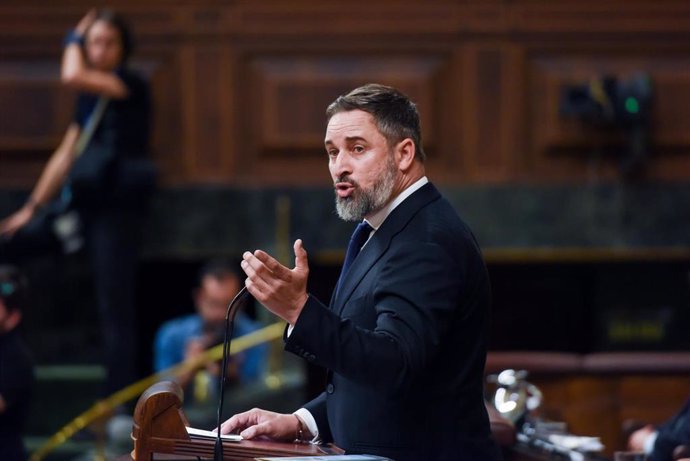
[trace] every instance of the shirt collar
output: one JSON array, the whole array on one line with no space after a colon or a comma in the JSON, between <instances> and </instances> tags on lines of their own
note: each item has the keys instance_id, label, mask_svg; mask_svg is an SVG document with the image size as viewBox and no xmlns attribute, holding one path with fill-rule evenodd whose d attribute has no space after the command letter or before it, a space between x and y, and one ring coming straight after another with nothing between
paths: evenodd
<instances>
[{"instance_id":1,"label":"shirt collar","mask_svg":"<svg viewBox=\"0 0 690 461\"><path fill-rule=\"evenodd\" d=\"M404 190L390 202L380 210L375 213L369 218L364 220L376 231L380 227L391 212L407 198L416 191L425 185L429 182L426 176L424 176Z\"/></svg>"}]
</instances>

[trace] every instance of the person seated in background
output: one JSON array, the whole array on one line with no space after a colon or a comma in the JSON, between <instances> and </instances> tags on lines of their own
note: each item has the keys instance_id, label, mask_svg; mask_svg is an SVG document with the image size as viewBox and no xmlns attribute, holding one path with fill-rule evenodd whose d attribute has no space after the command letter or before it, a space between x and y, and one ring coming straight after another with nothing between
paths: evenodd
<instances>
[{"instance_id":1,"label":"person seated in background","mask_svg":"<svg viewBox=\"0 0 690 461\"><path fill-rule=\"evenodd\" d=\"M628 439L628 448L633 451L643 452L646 454L649 461L670 461L674 459L674 451L681 445L690 445L690 400L688 400L678 413L677 413L670 419L657 427L651 425L647 425L633 432Z\"/></svg>"},{"instance_id":2,"label":"person seated in background","mask_svg":"<svg viewBox=\"0 0 690 461\"><path fill-rule=\"evenodd\" d=\"M26 453L22 438L25 420L28 413L34 381L33 362L29 351L18 330L26 300L26 283L22 275L13 266L3 265L0 268L0 458L4 461L22 461L26 459Z\"/></svg>"},{"instance_id":3,"label":"person seated in background","mask_svg":"<svg viewBox=\"0 0 690 461\"><path fill-rule=\"evenodd\" d=\"M154 352L154 367L156 372L160 372L185 360L193 360L209 348L222 343L224 339L226 311L229 303L241 288L241 280L233 265L224 260L214 260L205 264L200 270L198 284L193 295L196 313L169 320L160 327L155 337ZM185 400L185 404L195 404L196 410L207 406L209 411L199 410L199 418L195 422L195 409L187 408L187 416L194 425L211 424L215 401L212 397L217 395L221 364L217 362L205 363L194 369L175 378L188 395L194 396ZM227 379L231 385L244 384L257 380L263 375L267 361L268 345L258 345L231 357L227 372ZM239 310L234 321L233 337L242 336L258 329L260 325L250 318L248 314Z\"/></svg>"}]
</instances>

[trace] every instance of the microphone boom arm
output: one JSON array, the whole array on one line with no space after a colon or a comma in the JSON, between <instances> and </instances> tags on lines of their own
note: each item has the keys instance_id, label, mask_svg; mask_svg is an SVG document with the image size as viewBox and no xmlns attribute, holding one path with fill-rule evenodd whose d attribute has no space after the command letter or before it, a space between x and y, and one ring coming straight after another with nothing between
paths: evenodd
<instances>
[{"instance_id":1,"label":"microphone boom arm","mask_svg":"<svg viewBox=\"0 0 690 461\"><path fill-rule=\"evenodd\" d=\"M242 301L249 295L245 285L231 301L228 306L225 319L225 332L223 346L223 355L221 373L219 380L219 402L217 414L217 436L214 451L214 461L223 461L223 448L221 436L222 409L224 401L224 390L226 382L227 368L227 364L233 327L234 327L234 320Z\"/></svg>"}]
</instances>

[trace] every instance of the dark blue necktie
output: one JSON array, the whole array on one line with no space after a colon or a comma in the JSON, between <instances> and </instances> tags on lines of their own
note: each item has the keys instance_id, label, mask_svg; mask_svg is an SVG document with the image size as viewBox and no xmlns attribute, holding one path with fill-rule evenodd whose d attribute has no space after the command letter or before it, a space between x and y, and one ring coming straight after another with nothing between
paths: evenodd
<instances>
[{"instance_id":1,"label":"dark blue necktie","mask_svg":"<svg viewBox=\"0 0 690 461\"><path fill-rule=\"evenodd\" d=\"M373 228L365 221L361 221L357 226L351 237L341 272L336 288L336 293L340 288L341 284L354 260L359 253L362 247L366 242Z\"/></svg>"}]
</instances>

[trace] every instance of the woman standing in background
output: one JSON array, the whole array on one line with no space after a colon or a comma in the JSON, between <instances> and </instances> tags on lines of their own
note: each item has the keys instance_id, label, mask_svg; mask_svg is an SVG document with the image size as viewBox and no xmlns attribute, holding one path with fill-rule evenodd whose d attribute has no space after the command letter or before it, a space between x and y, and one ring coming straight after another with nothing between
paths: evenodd
<instances>
[{"instance_id":1,"label":"woman standing in background","mask_svg":"<svg viewBox=\"0 0 690 461\"><path fill-rule=\"evenodd\" d=\"M146 202L143 192L149 192L153 185L153 168L148 159L150 124L150 100L148 84L127 66L132 50L132 38L127 26L120 16L108 10L90 10L65 37L61 68L61 80L63 84L78 91L74 116L61 142L44 168L25 205L0 223L0 261L18 262L53 251L74 251L83 245L88 253L100 317L107 374L106 393L112 393L136 379L135 284L140 230Z\"/></svg>"}]
</instances>

